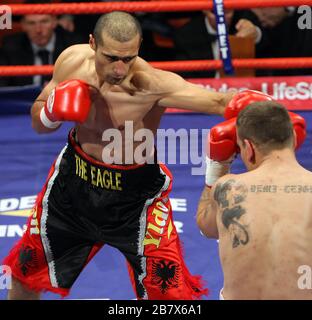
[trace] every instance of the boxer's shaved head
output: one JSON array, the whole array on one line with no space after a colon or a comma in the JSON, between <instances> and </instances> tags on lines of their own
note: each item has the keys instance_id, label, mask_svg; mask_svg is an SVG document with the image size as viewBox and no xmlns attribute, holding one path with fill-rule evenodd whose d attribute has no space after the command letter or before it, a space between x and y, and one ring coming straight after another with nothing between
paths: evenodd
<instances>
[{"instance_id":1,"label":"boxer's shaved head","mask_svg":"<svg viewBox=\"0 0 312 320\"><path fill-rule=\"evenodd\" d=\"M96 44L97 45L103 45L104 40L103 39L104 34L107 35L114 40L121 42L126 42L131 40L138 35L142 38L142 30L140 25L136 18L129 14L125 12L117 11L105 14L100 17L95 26L93 34Z\"/></svg>"},{"instance_id":2,"label":"boxer's shaved head","mask_svg":"<svg viewBox=\"0 0 312 320\"><path fill-rule=\"evenodd\" d=\"M101 16L95 26L93 35L90 35L89 45L95 53L94 60L96 73L101 80L114 85L120 84L127 76L135 62L138 55L142 38L142 31L139 22L131 15L125 12L115 11Z\"/></svg>"}]
</instances>

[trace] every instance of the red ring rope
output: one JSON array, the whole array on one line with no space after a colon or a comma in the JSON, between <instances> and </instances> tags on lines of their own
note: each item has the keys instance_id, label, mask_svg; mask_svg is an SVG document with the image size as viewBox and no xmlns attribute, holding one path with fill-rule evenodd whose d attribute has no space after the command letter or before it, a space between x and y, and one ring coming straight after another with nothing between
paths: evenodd
<instances>
[{"instance_id":1,"label":"red ring rope","mask_svg":"<svg viewBox=\"0 0 312 320\"><path fill-rule=\"evenodd\" d=\"M301 57L299 58L277 58L255 59L233 59L233 64L235 68L240 69L281 69L308 68L312 68L312 57ZM155 62L151 62L152 65L157 68L172 71L195 71L214 70L222 68L222 60L194 60L192 61L177 61ZM0 66L0 76L30 76L40 74L51 74L53 71L53 66Z\"/></svg>"},{"instance_id":2,"label":"red ring rope","mask_svg":"<svg viewBox=\"0 0 312 320\"><path fill-rule=\"evenodd\" d=\"M212 7L212 1L194 1L173 0L169 1L127 2L85 3L76 3L36 4L15 4L9 5L14 15L47 13L54 14L63 14L67 13L78 14L102 13L117 10L132 12L148 12L181 11L195 11L213 8ZM234 9L246 9L260 7L293 6L308 5L312 5L312 0L247 0L225 0L225 8Z\"/></svg>"},{"instance_id":3,"label":"red ring rope","mask_svg":"<svg viewBox=\"0 0 312 320\"><path fill-rule=\"evenodd\" d=\"M57 14L66 13L82 14L101 13L116 10L122 10L130 12L135 12L139 11L148 12L175 11L184 11L212 9L212 1L191 1L187 0L163 1L138 2L117 2L95 3L74 3L66 4L62 3L56 4L14 4L9 6L14 14L19 15L24 14L47 13ZM304 58L281 58L259 59L233 59L234 68L271 69L308 68L312 68L312 58L308 57ZM222 60L196 60L194 61L181 61L151 62L152 66L162 69L173 71L197 71L222 69ZM312 0L295 0L225 0L225 8L239 9L257 7L293 6L308 5L312 5ZM51 74L53 71L53 66L0 66L0 76L19 76L26 75L30 76L40 74Z\"/></svg>"}]
</instances>

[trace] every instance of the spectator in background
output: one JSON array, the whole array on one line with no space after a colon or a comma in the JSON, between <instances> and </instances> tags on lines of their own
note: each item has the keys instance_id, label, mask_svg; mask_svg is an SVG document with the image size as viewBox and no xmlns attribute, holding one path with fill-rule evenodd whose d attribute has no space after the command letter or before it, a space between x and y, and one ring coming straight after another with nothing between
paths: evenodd
<instances>
[{"instance_id":1,"label":"spectator in background","mask_svg":"<svg viewBox=\"0 0 312 320\"><path fill-rule=\"evenodd\" d=\"M257 58L267 58L290 57L308 57L312 55L312 30L300 30L297 23L300 16L297 12L297 8L293 7L272 7L268 8L258 8L252 10L257 16L261 24L263 35L267 40L257 47L257 51L256 54ZM261 70L256 74L266 76L297 75L312 74L312 69L284 69L282 70Z\"/></svg>"},{"instance_id":2,"label":"spectator in background","mask_svg":"<svg viewBox=\"0 0 312 320\"><path fill-rule=\"evenodd\" d=\"M294 11L295 7L268 7L266 8L256 8L251 10L257 15L257 16L263 28L273 28L280 24L283 20L290 16L291 16Z\"/></svg>"},{"instance_id":3,"label":"spectator in background","mask_svg":"<svg viewBox=\"0 0 312 320\"><path fill-rule=\"evenodd\" d=\"M30 14L22 17L21 22L22 32L7 36L3 38L2 47L0 51L0 65L38 65L53 64L56 60L59 54L68 46L81 42L81 38L75 34L69 32L58 26L56 16L45 14ZM0 86L15 86L32 84L43 85L50 79L50 76L43 76L37 75L33 77L6 77L0 79Z\"/></svg>"},{"instance_id":4,"label":"spectator in background","mask_svg":"<svg viewBox=\"0 0 312 320\"><path fill-rule=\"evenodd\" d=\"M150 13L141 12L133 14L138 20L142 26L143 40L140 50L140 56L144 59L149 61L160 60L171 60L176 58L172 52L175 50L165 50L157 46L154 41L153 36L154 33L158 33L162 35L170 37L172 35L171 28L167 23L166 18L181 15L181 13L173 12L160 12ZM101 14L91 14L87 15L83 14L76 14L74 15L63 15L59 17L59 24L65 29L69 31L73 31L81 35L83 42L89 42L89 35L93 33L94 26L99 18ZM126 1L129 2L135 0L98 0L97 2L122 2ZM60 0L64 3L75 3L77 0ZM82 3L95 2L94 0L78 0Z\"/></svg>"},{"instance_id":5,"label":"spectator in background","mask_svg":"<svg viewBox=\"0 0 312 320\"><path fill-rule=\"evenodd\" d=\"M174 41L177 53L176 60L194 60L219 59L219 48L217 39L216 20L214 13L211 11L202 11L204 13L194 18L188 23L175 31ZM257 17L250 10L225 10L225 18L229 34L241 37L252 37L257 45L260 43L262 38L262 34L260 29L257 25L259 24ZM183 73L183 77L215 77L216 72L212 70L213 71L193 72Z\"/></svg>"},{"instance_id":6,"label":"spectator in background","mask_svg":"<svg viewBox=\"0 0 312 320\"><path fill-rule=\"evenodd\" d=\"M59 22L61 26L68 31L74 31L81 35L83 42L87 43L89 40L89 35L93 33L94 26L101 15L100 13L98 14L91 14L85 15L87 14L64 15L61 16ZM80 2L78 3L111 2L135 1L135 0L61 0L56 2L69 3L75 3Z\"/></svg>"},{"instance_id":7,"label":"spectator in background","mask_svg":"<svg viewBox=\"0 0 312 320\"><path fill-rule=\"evenodd\" d=\"M73 15L65 14L60 16L59 15L58 21L58 25L62 27L63 29L68 31L70 32L74 32L75 30L74 16Z\"/></svg>"},{"instance_id":8,"label":"spectator in background","mask_svg":"<svg viewBox=\"0 0 312 320\"><path fill-rule=\"evenodd\" d=\"M143 35L143 41L140 50L140 56L147 61L162 61L175 60L176 52L174 47L173 38L175 27L171 25L171 22L186 19L198 14L194 12L137 12L133 14L140 23ZM61 27L70 32L74 32L80 35L83 43L89 42L89 35L93 33L93 28L100 16L100 14L65 14L58 17L58 22ZM84 3L95 2L94 0L51 0L54 2L59 2L69 4L79 2ZM98 0L97 2L130 2L136 0ZM165 41L166 43L164 47L163 44L158 43L160 37L160 42Z\"/></svg>"}]
</instances>

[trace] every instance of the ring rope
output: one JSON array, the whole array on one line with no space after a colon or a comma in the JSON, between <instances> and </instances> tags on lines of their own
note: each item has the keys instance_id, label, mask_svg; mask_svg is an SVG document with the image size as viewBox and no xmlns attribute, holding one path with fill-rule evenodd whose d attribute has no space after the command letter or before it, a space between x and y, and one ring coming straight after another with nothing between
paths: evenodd
<instances>
[{"instance_id":1,"label":"ring rope","mask_svg":"<svg viewBox=\"0 0 312 320\"><path fill-rule=\"evenodd\" d=\"M213 5L211 0L201 1L177 0L172 1L158 0L159 1L137 2L73 3L66 4L62 3L52 4L14 4L10 5L13 14L17 15L39 13L50 13L55 14L68 13L81 14L100 13L118 10L133 12L139 11L144 12L179 11L191 11L207 9L211 9ZM233 59L233 66L237 69L282 69L305 68L312 68L312 58L308 57L298 58L279 58L257 59ZM172 71L193 71L216 70L222 68L222 60L195 60L193 61L178 61L150 62L156 68ZM225 8L241 9L255 7L295 6L299 6L303 4L302 0L237 0L225 0ZM47 75L53 73L53 65L47 66L0 66L0 76L30 76L40 74ZM312 5L312 0L305 0L304 5Z\"/></svg>"},{"instance_id":2,"label":"ring rope","mask_svg":"<svg viewBox=\"0 0 312 320\"><path fill-rule=\"evenodd\" d=\"M301 57L299 58L272 58L250 59L233 59L233 64L235 68L240 69L285 69L308 68L312 68L312 57ZM153 67L170 71L195 71L216 70L222 68L222 60L192 60L190 61L173 61L151 62L150 63ZM44 66L0 66L0 76L22 76L45 75L51 74L53 71L53 65L46 65Z\"/></svg>"},{"instance_id":3,"label":"ring rope","mask_svg":"<svg viewBox=\"0 0 312 320\"><path fill-rule=\"evenodd\" d=\"M102 13L117 10L132 12L161 12L184 11L196 11L212 9L213 5L211 0L201 1L172 0L170 1L151 1L145 2L141 1L133 2L112 2L98 3L94 2L90 3L76 3L36 4L13 4L9 5L12 11L13 15L34 14L81 14ZM294 6L307 5L312 5L312 0L260 0L225 0L224 3L225 8L230 9L247 9L261 7Z\"/></svg>"}]
</instances>

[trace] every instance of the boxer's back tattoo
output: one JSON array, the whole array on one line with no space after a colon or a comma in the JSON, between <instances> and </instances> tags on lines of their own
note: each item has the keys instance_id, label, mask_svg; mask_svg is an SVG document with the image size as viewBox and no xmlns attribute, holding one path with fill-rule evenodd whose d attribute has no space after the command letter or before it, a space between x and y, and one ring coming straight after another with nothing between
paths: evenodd
<instances>
[{"instance_id":1,"label":"boxer's back tattoo","mask_svg":"<svg viewBox=\"0 0 312 320\"><path fill-rule=\"evenodd\" d=\"M247 196L248 189L244 184L235 182L236 181L232 179L222 183L218 183L215 190L214 195L214 199L218 204L221 208L221 220L224 226L230 233L232 240L232 247L235 248L239 246L240 244L245 245L249 242L249 236L248 227L240 223L239 221L242 215L246 214L246 210L242 207L242 203L243 203Z\"/></svg>"}]
</instances>

